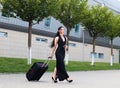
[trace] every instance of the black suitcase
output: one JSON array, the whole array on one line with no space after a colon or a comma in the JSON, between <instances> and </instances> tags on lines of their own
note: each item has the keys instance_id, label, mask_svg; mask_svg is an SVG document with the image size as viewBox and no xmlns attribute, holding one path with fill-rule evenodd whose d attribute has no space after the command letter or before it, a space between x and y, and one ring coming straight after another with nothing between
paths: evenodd
<instances>
[{"instance_id":1,"label":"black suitcase","mask_svg":"<svg viewBox=\"0 0 120 88\"><path fill-rule=\"evenodd\" d=\"M47 63L43 62L35 62L26 74L26 77L28 81L38 81L47 70L48 68L48 61Z\"/></svg>"}]
</instances>

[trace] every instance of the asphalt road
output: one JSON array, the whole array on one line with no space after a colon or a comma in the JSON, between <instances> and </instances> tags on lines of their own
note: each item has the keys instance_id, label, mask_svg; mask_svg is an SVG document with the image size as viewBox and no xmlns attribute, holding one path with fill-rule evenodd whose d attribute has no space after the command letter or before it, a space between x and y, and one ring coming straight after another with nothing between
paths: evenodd
<instances>
[{"instance_id":1,"label":"asphalt road","mask_svg":"<svg viewBox=\"0 0 120 88\"><path fill-rule=\"evenodd\" d=\"M66 80L61 82L55 83L53 83L51 79L52 73L46 72L39 81L35 82L31 82L27 81L26 76L25 78L25 73L13 74L6 74L0 73L0 88L120 88L120 70L112 70L114 71L110 70L112 71L88 71L72 72L68 72L68 73L73 80L73 82L72 83L68 83Z\"/></svg>"}]
</instances>

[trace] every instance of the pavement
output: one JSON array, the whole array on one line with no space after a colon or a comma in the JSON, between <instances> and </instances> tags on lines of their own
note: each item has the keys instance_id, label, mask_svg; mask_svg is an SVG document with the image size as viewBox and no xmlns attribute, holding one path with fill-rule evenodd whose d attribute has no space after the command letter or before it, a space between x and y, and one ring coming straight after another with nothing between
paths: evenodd
<instances>
[{"instance_id":1,"label":"pavement","mask_svg":"<svg viewBox=\"0 0 120 88\"><path fill-rule=\"evenodd\" d=\"M51 79L52 73L48 72L45 73L39 81L29 82L26 78L25 73L13 74L0 73L0 88L120 88L120 70L112 70L108 71L86 71L72 72L68 72L69 76L73 79L73 82L72 83L68 83L66 80L61 82L55 83L53 83Z\"/></svg>"}]
</instances>

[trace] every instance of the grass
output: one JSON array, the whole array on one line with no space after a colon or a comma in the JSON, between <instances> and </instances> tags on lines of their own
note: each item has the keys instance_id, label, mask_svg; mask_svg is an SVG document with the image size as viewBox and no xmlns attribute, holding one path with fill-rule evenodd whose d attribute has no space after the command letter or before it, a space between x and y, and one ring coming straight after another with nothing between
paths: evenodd
<instances>
[{"instance_id":1,"label":"grass","mask_svg":"<svg viewBox=\"0 0 120 88\"><path fill-rule=\"evenodd\" d=\"M30 65L27 64L27 59L15 58L10 58L0 57L0 73L18 73L22 72L24 73L28 71L28 70L34 62L42 62L45 60L32 59L32 64ZM96 62L94 66L92 66L91 67L90 62L83 62L73 61L69 61L69 65L66 66L67 71L86 71L101 70L120 70L120 64L113 64L113 66L109 66L111 65L108 63L106 63ZM53 70L55 66L55 61L53 60L51 60L49 64L48 72L49 71L53 71Z\"/></svg>"}]
</instances>

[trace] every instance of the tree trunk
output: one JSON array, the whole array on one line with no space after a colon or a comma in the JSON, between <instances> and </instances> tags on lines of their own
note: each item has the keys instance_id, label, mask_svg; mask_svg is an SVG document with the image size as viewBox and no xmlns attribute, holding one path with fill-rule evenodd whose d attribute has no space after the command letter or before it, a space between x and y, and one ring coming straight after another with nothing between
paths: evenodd
<instances>
[{"instance_id":1,"label":"tree trunk","mask_svg":"<svg viewBox=\"0 0 120 88\"><path fill-rule=\"evenodd\" d=\"M70 30L71 30L68 26L67 29L67 37L68 39L67 44L68 48L66 52L65 61L66 65L68 65L68 60L69 62L68 58L69 60L69 38Z\"/></svg>"},{"instance_id":2,"label":"tree trunk","mask_svg":"<svg viewBox=\"0 0 120 88\"><path fill-rule=\"evenodd\" d=\"M93 49L92 56L91 60L92 58L91 65L94 65L95 54L95 50L96 40L96 36L93 36Z\"/></svg>"},{"instance_id":3,"label":"tree trunk","mask_svg":"<svg viewBox=\"0 0 120 88\"><path fill-rule=\"evenodd\" d=\"M67 40L68 49L69 49L69 40L70 30L71 30L68 26L67 28L67 34L68 42ZM68 51L68 50L67 50L67 51Z\"/></svg>"},{"instance_id":4,"label":"tree trunk","mask_svg":"<svg viewBox=\"0 0 120 88\"><path fill-rule=\"evenodd\" d=\"M111 61L110 59L110 64L112 67L114 59L113 48L113 39L111 39L111 59L110 57Z\"/></svg>"},{"instance_id":5,"label":"tree trunk","mask_svg":"<svg viewBox=\"0 0 120 88\"><path fill-rule=\"evenodd\" d=\"M96 37L93 37L93 53L95 53L95 49L96 41Z\"/></svg>"},{"instance_id":6,"label":"tree trunk","mask_svg":"<svg viewBox=\"0 0 120 88\"><path fill-rule=\"evenodd\" d=\"M28 64L31 64L31 59L32 55L31 50L32 52L31 48L31 44L32 36L32 21L29 22L28 33Z\"/></svg>"},{"instance_id":7,"label":"tree trunk","mask_svg":"<svg viewBox=\"0 0 120 88\"><path fill-rule=\"evenodd\" d=\"M113 55L113 40L111 38L111 55Z\"/></svg>"}]
</instances>

